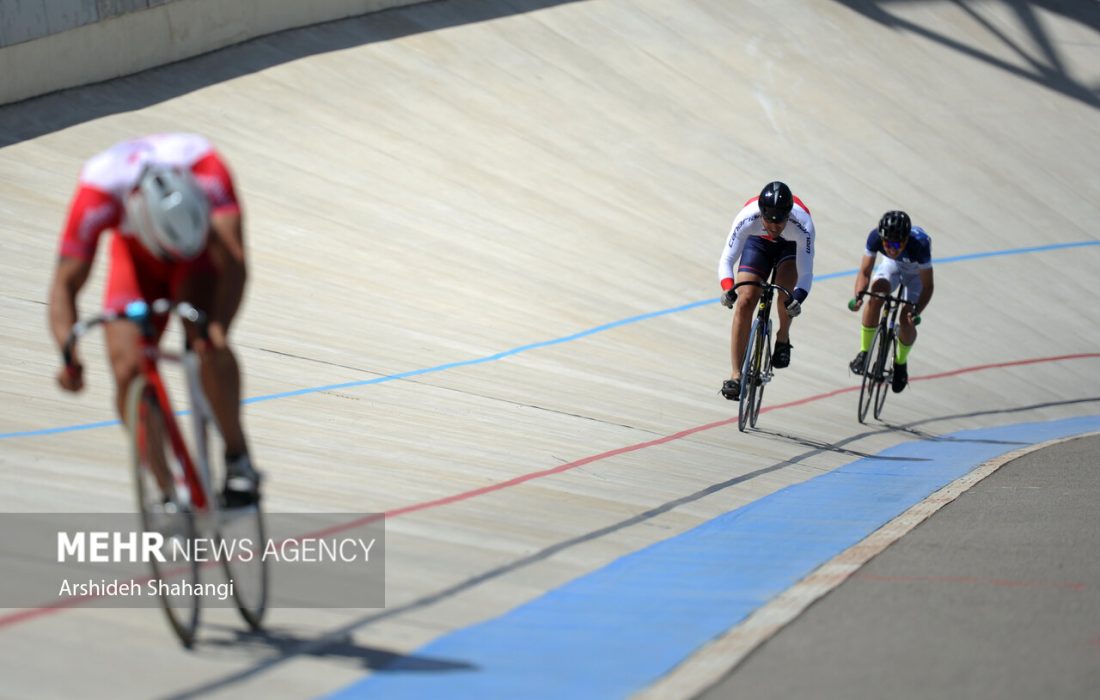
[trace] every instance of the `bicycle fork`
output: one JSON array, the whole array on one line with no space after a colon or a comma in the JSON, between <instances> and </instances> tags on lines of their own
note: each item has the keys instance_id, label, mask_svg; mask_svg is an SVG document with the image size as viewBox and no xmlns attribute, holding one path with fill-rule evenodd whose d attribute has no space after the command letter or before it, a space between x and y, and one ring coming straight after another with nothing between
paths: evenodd
<instances>
[{"instance_id":1,"label":"bicycle fork","mask_svg":"<svg viewBox=\"0 0 1100 700\"><path fill-rule=\"evenodd\" d=\"M887 382L891 381L893 374L894 354L894 340L896 336L896 313L885 318L886 324L881 351L882 355L881 369L883 381Z\"/></svg>"},{"instance_id":2,"label":"bicycle fork","mask_svg":"<svg viewBox=\"0 0 1100 700\"><path fill-rule=\"evenodd\" d=\"M216 423L213 411L203 389L200 359L195 351L188 348L182 356L191 408L191 418L195 447L195 469L201 482L200 487L203 491L203 497L214 494L210 464L208 425Z\"/></svg>"},{"instance_id":3,"label":"bicycle fork","mask_svg":"<svg viewBox=\"0 0 1100 700\"><path fill-rule=\"evenodd\" d=\"M771 322L769 317L762 320L762 331L760 334L759 353L760 353L758 365L761 368L759 376L759 381L760 385L765 385L771 381L773 374L772 364L769 356L771 349Z\"/></svg>"}]
</instances>

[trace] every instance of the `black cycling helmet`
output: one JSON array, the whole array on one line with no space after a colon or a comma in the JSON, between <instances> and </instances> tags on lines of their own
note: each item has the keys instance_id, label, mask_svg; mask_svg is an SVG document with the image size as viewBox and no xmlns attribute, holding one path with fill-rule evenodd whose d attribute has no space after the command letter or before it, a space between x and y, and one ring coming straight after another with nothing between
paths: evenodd
<instances>
[{"instance_id":1,"label":"black cycling helmet","mask_svg":"<svg viewBox=\"0 0 1100 700\"><path fill-rule=\"evenodd\" d=\"M765 220L775 223L785 221L789 215L793 205L793 196L789 187L781 182L775 181L766 185L761 192L758 201L760 212Z\"/></svg>"},{"instance_id":2,"label":"black cycling helmet","mask_svg":"<svg viewBox=\"0 0 1100 700\"><path fill-rule=\"evenodd\" d=\"M885 213L880 220L877 231L882 240L895 243L900 243L904 241L909 237L912 227L910 218L905 212L897 210L892 210Z\"/></svg>"}]
</instances>

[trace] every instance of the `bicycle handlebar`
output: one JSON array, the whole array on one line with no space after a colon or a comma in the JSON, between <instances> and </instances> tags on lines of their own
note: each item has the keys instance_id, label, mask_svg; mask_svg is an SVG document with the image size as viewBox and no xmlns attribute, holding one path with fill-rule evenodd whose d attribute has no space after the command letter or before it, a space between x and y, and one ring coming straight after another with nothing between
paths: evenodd
<instances>
[{"instance_id":1,"label":"bicycle handlebar","mask_svg":"<svg viewBox=\"0 0 1100 700\"><path fill-rule=\"evenodd\" d=\"M781 291L789 298L793 298L793 293L782 286L774 283L770 283L752 280L735 283L731 289L735 290L739 287L748 285L749 286L756 286L762 289L772 288Z\"/></svg>"},{"instance_id":2,"label":"bicycle handlebar","mask_svg":"<svg viewBox=\"0 0 1100 700\"><path fill-rule=\"evenodd\" d=\"M153 318L174 314L182 320L193 323L197 326L200 338L208 339L208 318L206 314L189 303L184 301L174 303L167 299L161 298L150 303L140 300L129 302L123 311L109 310L96 316L75 323L62 349L63 358L66 367L73 367L73 351L78 340L93 328L104 323L120 320L127 320L139 325L144 335L151 337L153 333L151 322Z\"/></svg>"},{"instance_id":3,"label":"bicycle handlebar","mask_svg":"<svg viewBox=\"0 0 1100 700\"><path fill-rule=\"evenodd\" d=\"M896 296L886 295L876 292L865 290L858 293L856 297L852 299L848 302L848 309L853 312L857 311L856 300L864 296L872 296L887 301L893 301L898 303L910 305L915 309L917 305L916 302L909 301ZM913 316L914 325L919 325L921 321L921 317L918 313Z\"/></svg>"},{"instance_id":4,"label":"bicycle handlebar","mask_svg":"<svg viewBox=\"0 0 1100 700\"><path fill-rule=\"evenodd\" d=\"M916 302L911 301L904 299L899 296L893 296L888 294L884 294L867 290L865 290L858 293L855 299L858 299L864 296L870 296L878 298L884 301L893 301L899 303L907 304L916 307ZM849 309L854 310L850 304Z\"/></svg>"}]
</instances>

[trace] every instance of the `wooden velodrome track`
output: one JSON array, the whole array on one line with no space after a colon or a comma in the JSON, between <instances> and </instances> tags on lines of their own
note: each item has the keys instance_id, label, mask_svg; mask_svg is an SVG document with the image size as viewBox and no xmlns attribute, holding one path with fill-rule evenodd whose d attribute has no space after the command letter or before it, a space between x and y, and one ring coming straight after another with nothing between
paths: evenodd
<instances>
[{"instance_id":1,"label":"wooden velodrome track","mask_svg":"<svg viewBox=\"0 0 1100 700\"><path fill-rule=\"evenodd\" d=\"M432 3L280 34L144 74L0 108L1 276L0 511L123 512L132 508L123 434L117 426L71 429L114 419L101 336L87 339L88 389L75 400L52 386L59 359L45 331L46 293L65 207L82 160L117 140L148 131L195 130L212 137L233 167L246 211L252 278L234 338L246 375L246 422L272 512L387 512L387 609L273 610L268 637L246 637L231 610L210 611L197 649L181 651L157 610L59 609L0 623L0 697L315 696L348 686L387 660L517 607L590 571L787 487L900 443L962 430L1100 414L1097 291L1100 141L1100 20L1094 3L655 0L509 1ZM794 361L769 387L759 432L740 434L717 390L728 371L729 313L716 303L715 265L733 214L770 179L785 179L812 209L817 226L816 285L793 332ZM858 345L857 318L845 308L865 236L883 210L902 207L933 235L937 285L911 360L912 386L887 402L888 425L859 426L847 366ZM104 269L102 254L81 311L97 310Z\"/></svg>"}]
</instances>

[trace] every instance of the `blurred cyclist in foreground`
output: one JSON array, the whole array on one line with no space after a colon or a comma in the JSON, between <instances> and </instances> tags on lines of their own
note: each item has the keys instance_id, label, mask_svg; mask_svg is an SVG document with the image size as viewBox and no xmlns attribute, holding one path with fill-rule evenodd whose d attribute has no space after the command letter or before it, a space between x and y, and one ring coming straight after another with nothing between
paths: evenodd
<instances>
[{"instance_id":1,"label":"blurred cyclist in foreground","mask_svg":"<svg viewBox=\"0 0 1100 700\"><path fill-rule=\"evenodd\" d=\"M240 375L237 361L228 343L228 330L242 299L247 274L241 212L229 170L208 140L195 134L172 133L149 136L119 143L88 160L83 166L60 241L60 248L49 297L49 324L56 343L62 348L77 317L77 296L89 276L100 235L109 228L115 231L109 242L110 267L105 287L104 307L121 312L130 301L162 298L187 301L209 315L208 340L201 340L190 323L184 328L202 361L202 380L226 444L226 480L222 497L228 507L247 505L259 499L259 476L252 465L240 419ZM106 343L116 384L116 408L124 421L127 386L139 373L139 330L133 323L117 321L106 324ZM56 378L63 389L75 392L83 388L83 366L75 353L71 364L62 368Z\"/></svg>"}]
</instances>

